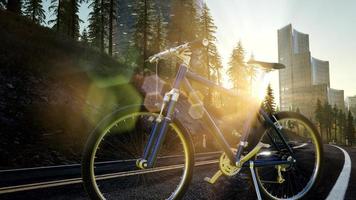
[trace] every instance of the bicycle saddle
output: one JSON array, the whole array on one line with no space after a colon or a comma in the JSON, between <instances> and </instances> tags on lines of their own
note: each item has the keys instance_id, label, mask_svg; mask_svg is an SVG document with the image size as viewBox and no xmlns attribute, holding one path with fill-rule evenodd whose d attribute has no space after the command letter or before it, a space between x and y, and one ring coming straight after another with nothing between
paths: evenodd
<instances>
[{"instance_id":1,"label":"bicycle saddle","mask_svg":"<svg viewBox=\"0 0 356 200\"><path fill-rule=\"evenodd\" d=\"M263 68L267 70L278 69L284 69L285 67L286 66L280 63L271 63L267 62L259 61L252 59L250 59L247 63L247 64L256 65L259 67Z\"/></svg>"}]
</instances>

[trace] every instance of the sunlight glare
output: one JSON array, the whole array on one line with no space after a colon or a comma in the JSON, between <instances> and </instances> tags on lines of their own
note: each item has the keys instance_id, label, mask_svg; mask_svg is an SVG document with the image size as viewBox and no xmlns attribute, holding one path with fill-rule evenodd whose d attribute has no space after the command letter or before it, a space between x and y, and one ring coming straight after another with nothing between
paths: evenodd
<instances>
[{"instance_id":1,"label":"sunlight glare","mask_svg":"<svg viewBox=\"0 0 356 200\"><path fill-rule=\"evenodd\" d=\"M252 89L252 97L259 103L263 102L263 101L265 98L267 91L268 84L270 84L271 80L272 77L270 73L263 72L259 72L256 77L255 81L253 82Z\"/></svg>"}]
</instances>

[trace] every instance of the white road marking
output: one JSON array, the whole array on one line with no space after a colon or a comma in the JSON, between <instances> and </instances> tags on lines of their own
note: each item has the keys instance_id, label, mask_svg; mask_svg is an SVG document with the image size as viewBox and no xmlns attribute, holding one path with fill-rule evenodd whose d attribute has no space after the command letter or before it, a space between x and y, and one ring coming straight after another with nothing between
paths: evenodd
<instances>
[{"instance_id":1,"label":"white road marking","mask_svg":"<svg viewBox=\"0 0 356 200\"><path fill-rule=\"evenodd\" d=\"M0 187L0 194L10 193L23 191L30 190L47 188L68 185L80 183L82 182L82 178L70 178L72 179L67 179L51 181L37 183L18 185L16 186ZM174 165L156 168L150 169L142 170L136 173L131 171L128 172L114 173L100 175L95 179L102 180L111 179L126 176L130 176L134 175L141 174L156 172L171 170L182 168L185 166L182 164L176 164L178 165ZM215 164L219 163L219 160L209 160L205 161L196 162L194 167L201 166Z\"/></svg>"},{"instance_id":2,"label":"white road marking","mask_svg":"<svg viewBox=\"0 0 356 200\"><path fill-rule=\"evenodd\" d=\"M343 200L347 189L351 172L351 160L349 154L343 149L342 148L335 145L330 145L339 149L343 152L345 158L344 159L344 165L342 170L336 182L328 196L326 200Z\"/></svg>"}]
</instances>

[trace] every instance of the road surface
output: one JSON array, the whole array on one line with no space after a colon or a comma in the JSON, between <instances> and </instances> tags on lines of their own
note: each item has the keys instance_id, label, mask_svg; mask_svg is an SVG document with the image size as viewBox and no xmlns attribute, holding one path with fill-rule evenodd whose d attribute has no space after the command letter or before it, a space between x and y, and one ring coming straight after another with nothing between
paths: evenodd
<instances>
[{"instance_id":1,"label":"road surface","mask_svg":"<svg viewBox=\"0 0 356 200\"><path fill-rule=\"evenodd\" d=\"M312 196L308 199L326 199L335 196L337 196L340 200L343 192L346 200L356 199L356 149L352 148L342 148L346 151L345 153L337 147L329 145L324 145L325 156L324 161L324 169L323 169L320 183L316 190L312 192ZM211 185L202 180L207 176L211 177L215 173L218 168L217 164L206 165L196 166L194 170L194 176L188 191L184 199L207 199L211 200L224 199L257 199L251 183L248 178L244 176L240 177L221 177L215 185ZM0 199L9 200L23 199L28 200L32 199L47 200L68 200L66 199L80 200L89 199L80 183L47 188L45 188L5 194L0 195ZM349 164L346 162L345 155L349 155L351 159ZM346 169L351 168L351 173ZM115 188L115 183L111 185Z\"/></svg>"}]
</instances>

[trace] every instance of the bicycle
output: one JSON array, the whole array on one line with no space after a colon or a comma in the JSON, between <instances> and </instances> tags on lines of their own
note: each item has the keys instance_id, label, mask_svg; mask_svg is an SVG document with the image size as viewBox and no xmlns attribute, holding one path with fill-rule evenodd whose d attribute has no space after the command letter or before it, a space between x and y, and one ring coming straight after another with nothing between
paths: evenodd
<instances>
[{"instance_id":1,"label":"bicycle","mask_svg":"<svg viewBox=\"0 0 356 200\"><path fill-rule=\"evenodd\" d=\"M189 79L228 94L235 95L235 93L208 80L194 73L189 71L190 49L196 45L202 43L206 46L206 40L184 44L153 55L148 59L151 63L174 56L182 61L178 70L171 90L164 95L163 102L159 113L148 112L142 105L133 105L122 108L105 117L92 132L88 139L84 150L82 164L82 175L85 189L92 199L182 199L191 181L194 166L215 163L219 163L219 169L212 178L205 177L205 181L214 184L221 175L230 176L237 176L243 167L248 169L251 173L253 183L258 200L264 198L275 199L298 199L306 197L318 180L323 161L323 149L320 137L316 128L309 120L300 114L292 112L279 112L275 114L266 113L261 107L257 114L251 117L251 121L257 121L259 125L257 129L248 128L242 134L240 142L235 151L229 145L213 118L202 104L206 124L211 130L212 136L219 145L222 151L219 161L204 160L194 164L194 151L191 137L185 126L174 116L179 113L174 110L179 99L181 85L184 84L189 91L195 93ZM285 68L282 64L251 60L247 63L267 71ZM198 95L194 95L195 100L201 102ZM204 154L198 157L203 158Z\"/></svg>"}]
</instances>

